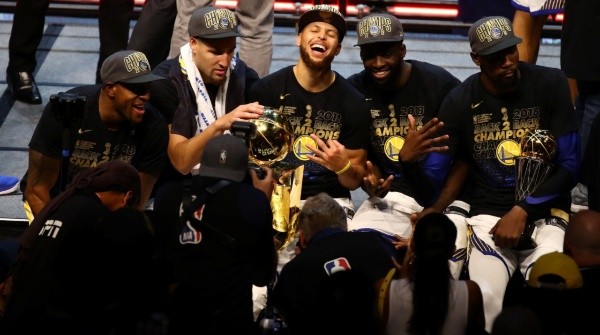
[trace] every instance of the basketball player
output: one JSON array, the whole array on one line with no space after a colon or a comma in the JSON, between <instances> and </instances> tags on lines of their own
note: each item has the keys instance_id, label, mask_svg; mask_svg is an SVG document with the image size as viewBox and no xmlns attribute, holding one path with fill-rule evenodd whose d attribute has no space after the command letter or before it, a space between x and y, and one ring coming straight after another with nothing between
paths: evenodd
<instances>
[{"instance_id":1,"label":"basketball player","mask_svg":"<svg viewBox=\"0 0 600 335\"><path fill-rule=\"evenodd\" d=\"M349 81L363 93L369 102L371 122L369 160L367 164L368 174L362 186L369 196L358 209L349 227L350 229L369 228L380 230L405 237L410 237L412 230L410 215L424 209L413 199L413 191L404 179L401 167L398 163L400 150L408 133L408 114L412 115L419 129L437 114L443 99L450 90L460 84L459 80L443 68L432 64L413 60L405 60L406 50L402 25L399 19L389 13L375 13L361 19L357 24L358 44L364 70L350 77ZM442 147L429 146L428 150L438 150Z\"/></svg>"},{"instance_id":2,"label":"basketball player","mask_svg":"<svg viewBox=\"0 0 600 335\"><path fill-rule=\"evenodd\" d=\"M472 25L468 34L472 51L471 58L481 71L469 77L458 87L449 93L442 104L438 117L444 124L444 131L449 137L447 152L430 154L426 159L424 174L431 176L429 183L442 186L453 159L464 159L469 164L469 176L472 181L466 196L470 205L470 216L462 223L470 228L469 242L471 247L468 262L468 272L471 279L478 283L482 290L486 320L486 330L490 332L494 320L501 310L507 283L516 270L520 270L526 279L533 262L544 254L555 251L561 252L565 229L569 218L567 213L570 207L570 191L576 183L578 167L578 138L576 121L574 117L567 78L560 70L520 62L517 45L522 40L513 33L511 21L503 16L483 17ZM515 201L516 177L515 156L520 154L520 142L526 131L537 129L548 130L555 139L556 147L545 147L550 151L555 149L556 154L551 162L552 169L541 185L521 201ZM410 179L415 187L423 188L427 181ZM528 225L533 223L534 231L526 235L522 234ZM518 243L530 237L532 244ZM409 170L411 164L402 164Z\"/></svg>"},{"instance_id":3,"label":"basketball player","mask_svg":"<svg viewBox=\"0 0 600 335\"><path fill-rule=\"evenodd\" d=\"M250 101L258 101L261 105L279 108L285 114L293 127L295 138L294 151L289 153L285 159L296 164L304 164L304 171L301 200L324 191L338 201L344 208L349 218L353 217L354 211L349 192L361 186L365 168L368 122L368 111L363 96L342 76L331 69L332 60L339 54L347 28L344 18L338 10L328 5L316 5L304 13L299 19L296 43L299 47L300 57L296 65L288 66L261 79L250 89Z\"/></svg>"}]
</instances>

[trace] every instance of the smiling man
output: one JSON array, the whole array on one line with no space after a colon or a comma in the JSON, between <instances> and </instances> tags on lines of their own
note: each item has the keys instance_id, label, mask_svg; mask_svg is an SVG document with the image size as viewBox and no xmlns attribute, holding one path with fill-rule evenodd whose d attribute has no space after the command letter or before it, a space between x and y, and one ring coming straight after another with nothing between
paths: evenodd
<instances>
[{"instance_id":1,"label":"smiling man","mask_svg":"<svg viewBox=\"0 0 600 335\"><path fill-rule=\"evenodd\" d=\"M420 128L437 115L442 100L450 90L460 84L459 80L443 68L432 64L415 60L405 60L407 49L404 43L404 34L402 25L399 19L389 13L375 13L362 18L357 25L358 42L355 46L360 46L360 56L364 66L364 70L349 77L349 81L365 95L370 104L370 147L367 168L367 175L362 186L370 197L361 205L349 227L350 229L369 228L382 230L388 233L400 235L406 238L410 237L412 230L410 215L423 209L413 198L413 193L406 181L399 163L399 152L403 145L409 129L408 115L415 117L415 126Z\"/></svg>"},{"instance_id":2,"label":"smiling man","mask_svg":"<svg viewBox=\"0 0 600 335\"><path fill-rule=\"evenodd\" d=\"M366 146L368 139L368 111L364 98L345 78L331 69L331 64L342 48L342 42L347 30L346 22L338 10L328 5L316 5L301 15L297 23L298 34L296 40L300 56L296 65L290 65L259 80L250 90L250 97L263 105L278 108L289 120L293 128L295 140L292 150L285 159L295 165L304 164L304 171L301 200L324 191L338 201L345 209L349 219L353 217L354 211L349 192L359 187L362 181L366 156Z\"/></svg>"},{"instance_id":3,"label":"smiling man","mask_svg":"<svg viewBox=\"0 0 600 335\"><path fill-rule=\"evenodd\" d=\"M29 143L29 161L27 174L23 181L25 209L31 221L53 197L63 190L76 174L88 167L94 167L110 160L119 160L132 164L139 171L142 183L138 207L142 208L150 197L151 191L166 161L166 151L168 140L168 129L159 112L149 104L151 82L162 78L151 73L151 68L145 55L137 51L128 50L117 52L107 58L102 65L100 73L103 84L77 87L51 97Z\"/></svg>"}]
</instances>

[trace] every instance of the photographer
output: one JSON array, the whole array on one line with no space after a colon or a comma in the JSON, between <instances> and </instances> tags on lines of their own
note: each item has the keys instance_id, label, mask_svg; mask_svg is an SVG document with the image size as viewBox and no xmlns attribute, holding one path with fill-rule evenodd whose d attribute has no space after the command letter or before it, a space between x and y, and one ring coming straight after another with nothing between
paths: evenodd
<instances>
[{"instance_id":1,"label":"photographer","mask_svg":"<svg viewBox=\"0 0 600 335\"><path fill-rule=\"evenodd\" d=\"M252 286L265 286L270 283L276 270L277 258L273 241L272 214L269 200L274 184L272 169L264 168L265 175L261 180L254 169L249 169L248 149L241 138L230 135L219 135L208 142L202 153L202 161L198 173L191 178L166 184L155 199L155 210L151 213L157 225L162 231L156 235L165 237L161 244L162 256L172 268L172 273L169 320L170 324L169 334L258 334L253 315Z\"/></svg>"},{"instance_id":2,"label":"photographer","mask_svg":"<svg viewBox=\"0 0 600 335\"><path fill-rule=\"evenodd\" d=\"M166 124L158 111L149 105L151 82L163 78L152 74L147 58L143 53L129 50L117 52L106 59L101 68L102 85L76 87L68 91L51 97L29 143L29 161L28 170L21 187L24 192L25 207L30 222L52 198L56 196L77 173L87 167L94 167L102 163L113 160L120 160L132 164L139 171L142 183L139 207L142 208L149 197L154 184L166 161L166 152L168 141L168 132Z\"/></svg>"}]
</instances>

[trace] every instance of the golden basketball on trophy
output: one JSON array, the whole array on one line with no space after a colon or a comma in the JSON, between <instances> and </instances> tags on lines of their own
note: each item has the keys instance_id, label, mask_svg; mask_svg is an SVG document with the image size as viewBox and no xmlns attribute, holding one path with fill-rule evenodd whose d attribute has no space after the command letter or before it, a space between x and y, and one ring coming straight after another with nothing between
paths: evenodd
<instances>
[{"instance_id":1,"label":"golden basketball on trophy","mask_svg":"<svg viewBox=\"0 0 600 335\"><path fill-rule=\"evenodd\" d=\"M554 157L556 153L556 142L552 134L547 130L536 129L532 131L528 130L521 141L521 156L528 157L533 157L549 163Z\"/></svg>"},{"instance_id":2,"label":"golden basketball on trophy","mask_svg":"<svg viewBox=\"0 0 600 335\"><path fill-rule=\"evenodd\" d=\"M256 133L254 137L249 140L249 157L250 161L260 166L269 166L284 159L287 154L292 147L293 143L293 133L292 128L286 117L279 113L277 109L265 106L263 115L257 119L251 120L256 126Z\"/></svg>"}]
</instances>

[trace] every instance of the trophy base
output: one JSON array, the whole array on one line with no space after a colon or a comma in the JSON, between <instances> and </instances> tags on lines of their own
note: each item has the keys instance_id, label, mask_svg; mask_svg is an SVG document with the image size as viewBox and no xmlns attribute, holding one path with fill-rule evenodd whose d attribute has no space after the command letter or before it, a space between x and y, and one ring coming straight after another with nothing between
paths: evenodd
<instances>
[{"instance_id":1,"label":"trophy base","mask_svg":"<svg viewBox=\"0 0 600 335\"><path fill-rule=\"evenodd\" d=\"M531 222L527 222L524 231L521 235L516 246L511 249L516 250L528 250L533 249L537 247L537 243L533 240L532 236L535 228L535 224Z\"/></svg>"},{"instance_id":2,"label":"trophy base","mask_svg":"<svg viewBox=\"0 0 600 335\"><path fill-rule=\"evenodd\" d=\"M511 249L516 250L528 250L533 249L537 247L537 243L529 236L523 235L521 235L518 242L516 246Z\"/></svg>"}]
</instances>

